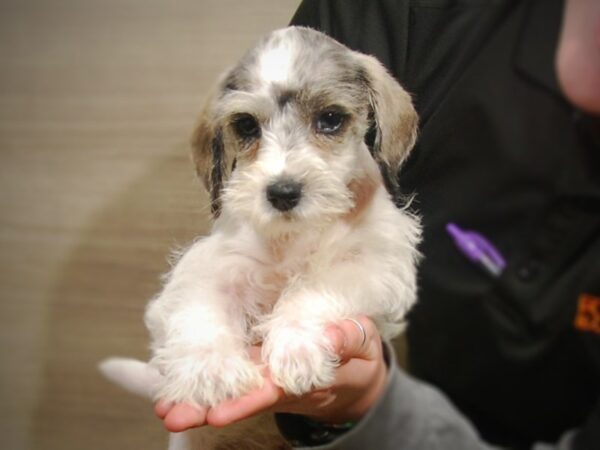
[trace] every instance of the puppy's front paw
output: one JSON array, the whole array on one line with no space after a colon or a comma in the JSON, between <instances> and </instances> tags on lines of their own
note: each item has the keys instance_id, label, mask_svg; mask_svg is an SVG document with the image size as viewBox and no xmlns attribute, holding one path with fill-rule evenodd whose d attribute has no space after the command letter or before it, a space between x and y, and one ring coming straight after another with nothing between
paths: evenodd
<instances>
[{"instance_id":1,"label":"puppy's front paw","mask_svg":"<svg viewBox=\"0 0 600 450\"><path fill-rule=\"evenodd\" d=\"M325 388L333 384L335 377L335 369L338 364L337 356L333 352L322 327L305 328L293 326L271 330L263 346L264 358L268 363L273 381L289 394L300 395L315 389Z\"/></svg>"},{"instance_id":2,"label":"puppy's front paw","mask_svg":"<svg viewBox=\"0 0 600 450\"><path fill-rule=\"evenodd\" d=\"M212 349L195 349L177 357L171 354L172 350L162 348L151 362L157 365L163 376L163 381L157 393L157 398L177 403L189 403L194 405L211 406L217 405L227 399L236 398L253 389L260 388L263 382L263 378L258 367L242 352L222 352Z\"/></svg>"}]
</instances>

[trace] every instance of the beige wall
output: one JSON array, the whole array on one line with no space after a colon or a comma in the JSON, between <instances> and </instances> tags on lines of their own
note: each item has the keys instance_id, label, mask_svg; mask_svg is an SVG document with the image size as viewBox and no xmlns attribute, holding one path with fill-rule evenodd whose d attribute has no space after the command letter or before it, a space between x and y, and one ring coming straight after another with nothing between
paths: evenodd
<instances>
[{"instance_id":1,"label":"beige wall","mask_svg":"<svg viewBox=\"0 0 600 450\"><path fill-rule=\"evenodd\" d=\"M206 201L194 177L187 153L187 140L204 96L220 71L229 65L263 32L286 25L299 0L9 0L0 3L0 449L164 449L166 436L147 402L122 393L99 376L94 365L104 356L117 354L145 358L147 337L142 321L143 306L159 285L158 275L166 270L169 250L184 245L207 228Z\"/></svg>"}]
</instances>

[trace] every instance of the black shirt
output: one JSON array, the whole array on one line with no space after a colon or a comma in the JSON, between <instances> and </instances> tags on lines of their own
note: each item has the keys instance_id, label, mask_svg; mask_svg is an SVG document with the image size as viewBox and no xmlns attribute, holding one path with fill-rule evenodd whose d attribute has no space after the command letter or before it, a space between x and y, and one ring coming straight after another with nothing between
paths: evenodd
<instances>
[{"instance_id":1,"label":"black shirt","mask_svg":"<svg viewBox=\"0 0 600 450\"><path fill-rule=\"evenodd\" d=\"M560 28L562 2L557 0L510 1L474 0L311 0L302 3L292 23L320 29L354 49L377 56L412 95L421 118L420 138L399 176L404 191L417 193L417 208L424 221L419 301L408 318L409 366L413 374L440 387L471 420L489 442L524 449L536 441L555 441L565 430L580 427L576 448L600 450L600 146L589 119L575 110L560 94L554 68L554 56ZM489 276L461 255L444 229L448 221L481 232L498 247L509 263L499 279Z\"/></svg>"}]
</instances>

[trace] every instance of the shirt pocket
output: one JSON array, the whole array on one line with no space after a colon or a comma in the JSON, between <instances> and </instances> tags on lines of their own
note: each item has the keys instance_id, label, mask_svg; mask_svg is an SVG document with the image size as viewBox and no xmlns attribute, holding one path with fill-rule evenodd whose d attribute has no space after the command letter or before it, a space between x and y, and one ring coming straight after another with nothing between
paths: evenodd
<instances>
[{"instance_id":1,"label":"shirt pocket","mask_svg":"<svg viewBox=\"0 0 600 450\"><path fill-rule=\"evenodd\" d=\"M579 295L587 289L591 289L590 280L600 280L600 199L582 198L559 198L547 211L534 229L524 240L521 250L512 257L502 275L493 282L483 301L484 309L494 325L494 334L499 347L513 354L520 352L529 354L542 351L563 334L571 330Z\"/></svg>"}]
</instances>

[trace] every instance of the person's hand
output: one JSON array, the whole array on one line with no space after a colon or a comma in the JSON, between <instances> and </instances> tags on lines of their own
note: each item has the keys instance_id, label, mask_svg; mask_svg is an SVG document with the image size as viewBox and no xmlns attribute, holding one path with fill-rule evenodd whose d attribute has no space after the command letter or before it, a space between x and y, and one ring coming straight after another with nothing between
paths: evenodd
<instances>
[{"instance_id":1,"label":"person's hand","mask_svg":"<svg viewBox=\"0 0 600 450\"><path fill-rule=\"evenodd\" d=\"M378 399L384 390L387 378L387 368L383 356L380 337L372 321L363 315L357 318L365 331L366 339L358 325L351 320L345 320L327 327L326 332L341 362L336 371L336 379L332 387L311 392L299 397L286 395L283 390L274 384L267 371L262 388L251 392L239 398L230 400L209 409L183 404L174 405L159 400L155 407L155 412L170 432L177 432L208 424L213 426L222 427L265 411L301 414L328 423L339 423L360 419ZM260 357L260 347L253 347L251 355L257 362Z\"/></svg>"}]
</instances>

